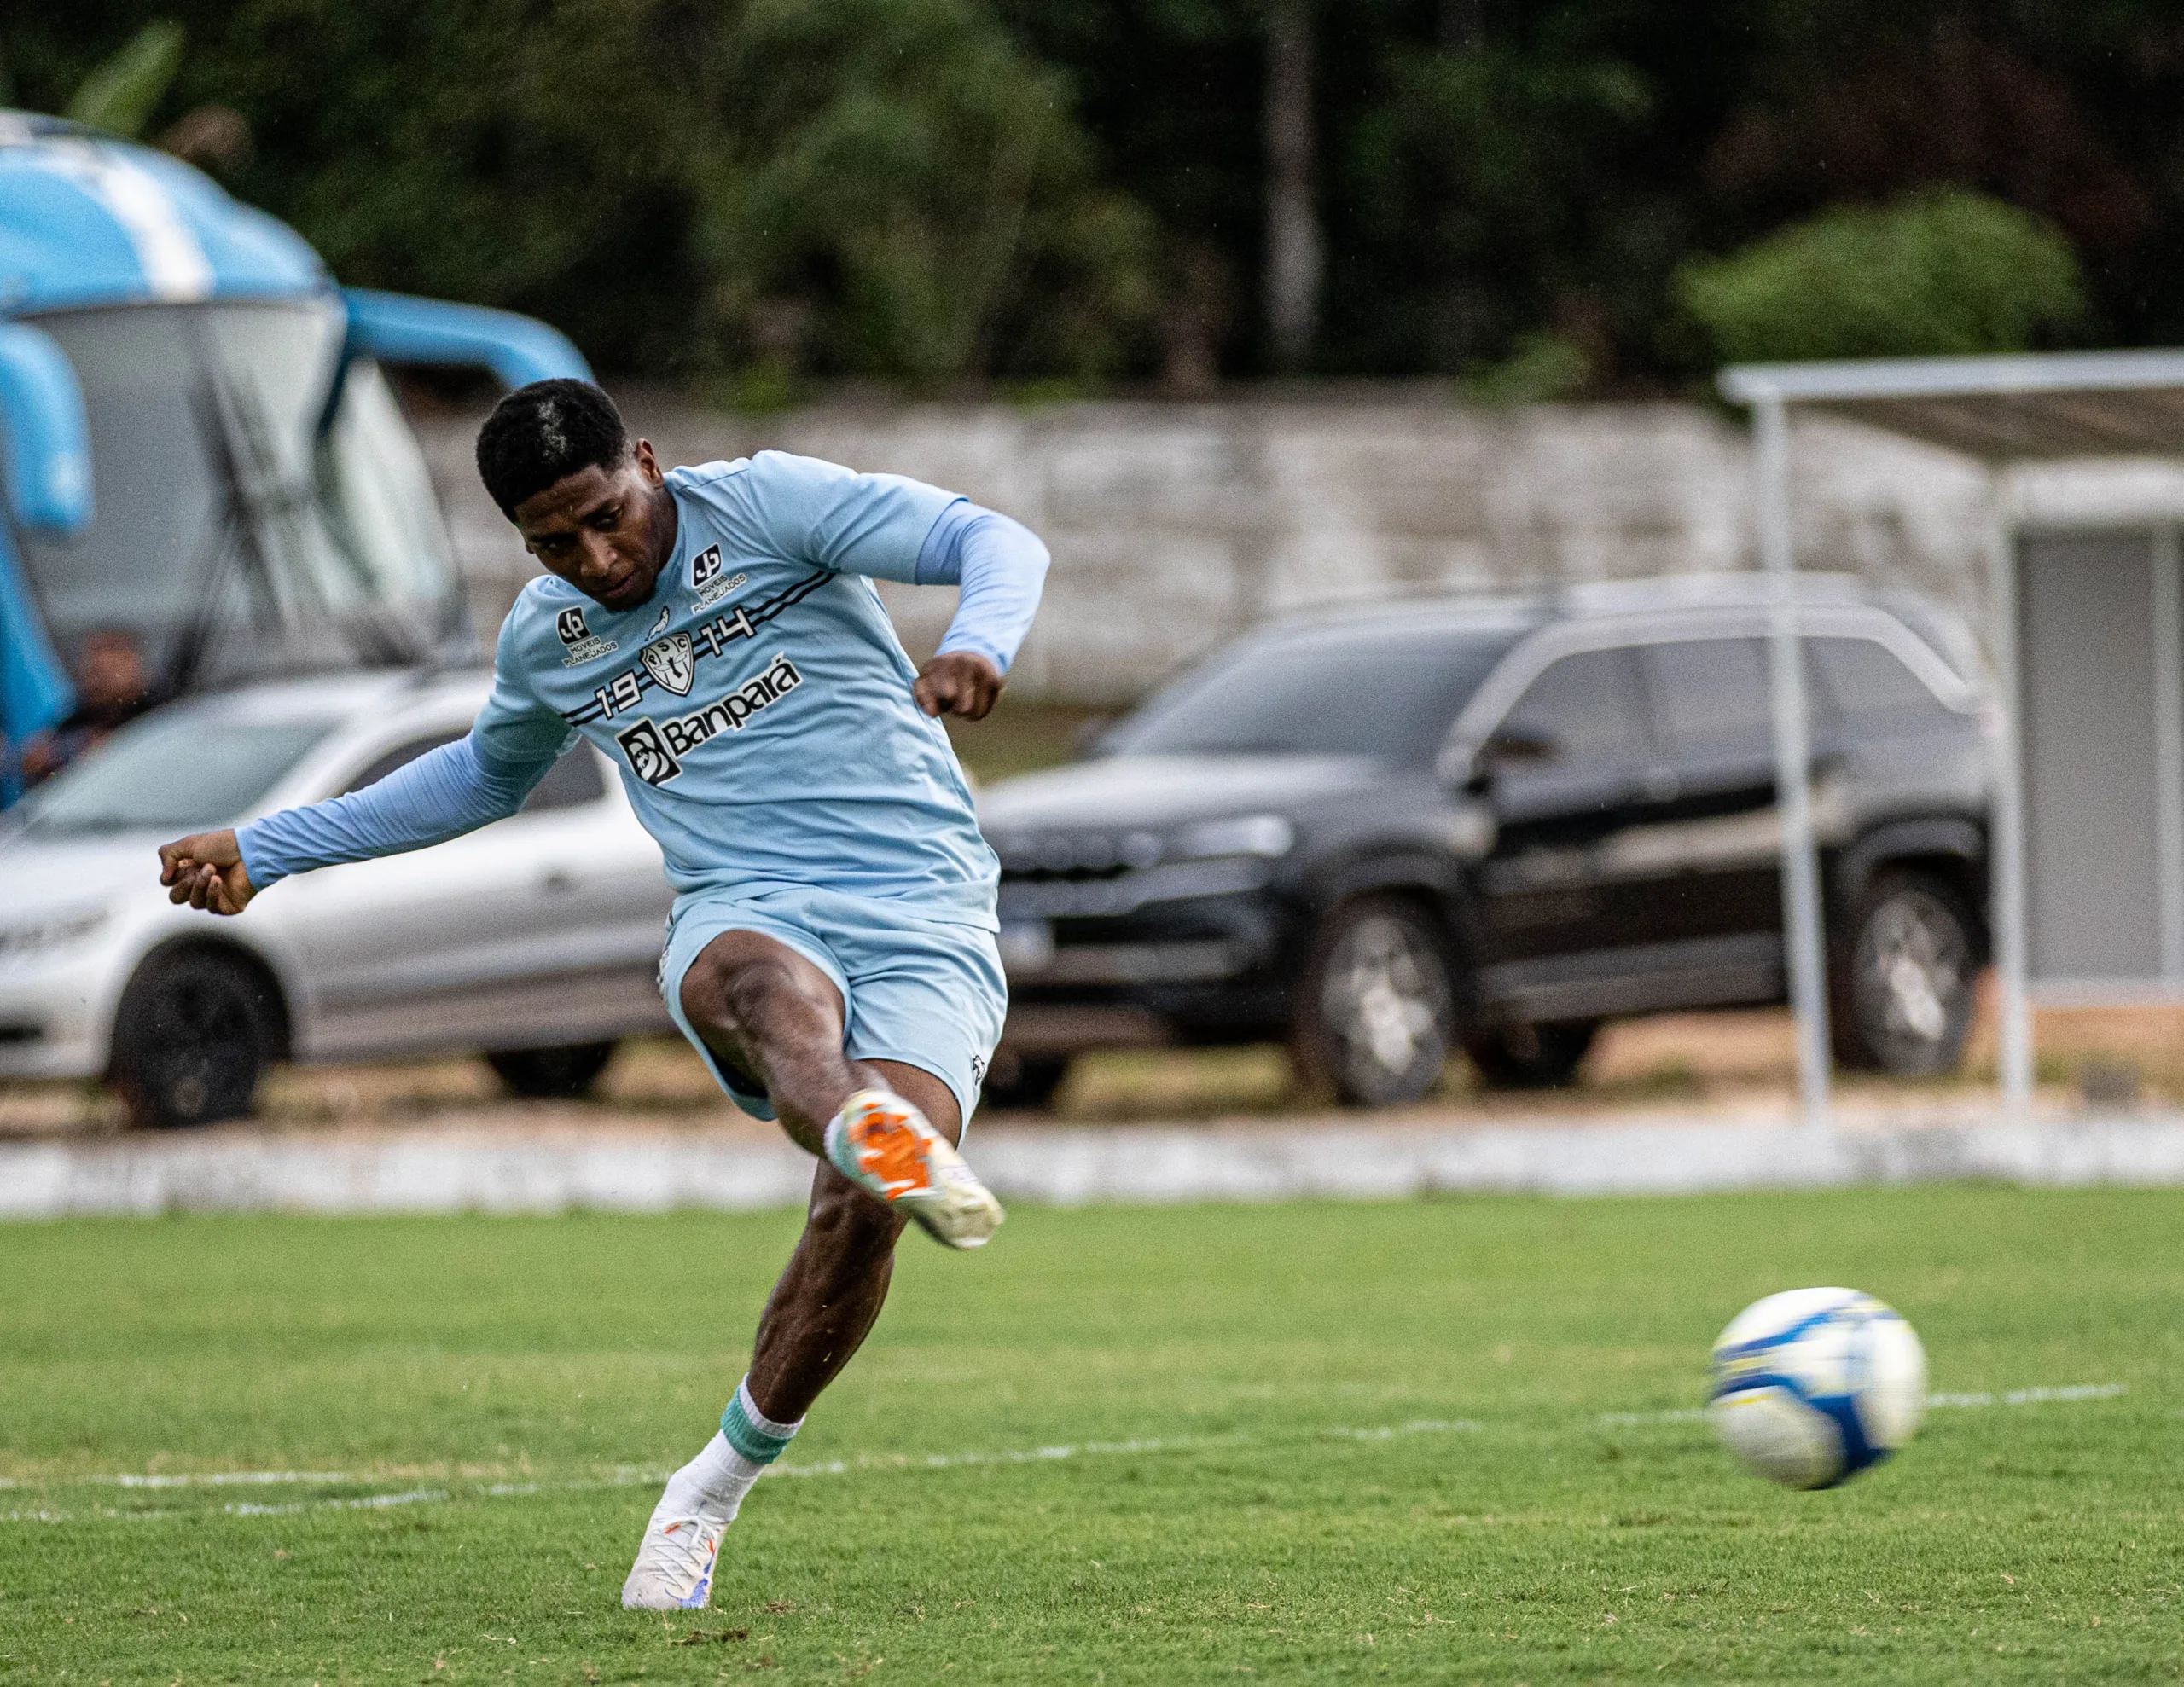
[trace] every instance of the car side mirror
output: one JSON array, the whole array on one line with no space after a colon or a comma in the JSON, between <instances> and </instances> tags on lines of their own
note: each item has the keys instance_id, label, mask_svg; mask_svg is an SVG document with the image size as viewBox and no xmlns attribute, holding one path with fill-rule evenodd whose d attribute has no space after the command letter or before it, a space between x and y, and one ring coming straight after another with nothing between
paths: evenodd
<instances>
[{"instance_id":1,"label":"car side mirror","mask_svg":"<svg viewBox=\"0 0 2184 1687\"><path fill-rule=\"evenodd\" d=\"M390 364L443 364L486 368L510 389L541 380L562 377L590 380L591 369L574 345L558 331L538 321L504 310L352 287L342 293L348 316L346 356L368 356Z\"/></svg>"},{"instance_id":2,"label":"car side mirror","mask_svg":"<svg viewBox=\"0 0 2184 1687\"><path fill-rule=\"evenodd\" d=\"M1489 737L1474 753L1466 789L1478 794L1489 788L1498 774L1510 768L1538 763L1553 759L1560 747L1555 740L1545 735L1519 731L1501 731Z\"/></svg>"},{"instance_id":3,"label":"car side mirror","mask_svg":"<svg viewBox=\"0 0 2184 1687\"><path fill-rule=\"evenodd\" d=\"M0 433L4 433L6 494L17 519L27 528L71 538L88 527L93 516L89 430L83 393L74 372L58 345L44 333L25 323L0 323Z\"/></svg>"}]
</instances>

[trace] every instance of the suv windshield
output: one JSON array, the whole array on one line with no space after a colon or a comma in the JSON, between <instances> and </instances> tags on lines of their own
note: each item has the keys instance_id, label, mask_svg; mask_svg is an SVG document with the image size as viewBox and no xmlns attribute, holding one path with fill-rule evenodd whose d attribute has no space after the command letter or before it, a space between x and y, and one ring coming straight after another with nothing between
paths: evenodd
<instances>
[{"instance_id":1,"label":"suv windshield","mask_svg":"<svg viewBox=\"0 0 2184 1687\"><path fill-rule=\"evenodd\" d=\"M58 343L78 374L90 420L96 519L77 539L20 534L33 588L64 656L93 632L123 631L136 639L155 689L181 691L256 674L415 660L441 646L456 629L454 571L421 455L375 365L352 362L334 390L346 319L330 296L287 302L113 308L55 313L28 319Z\"/></svg>"},{"instance_id":2,"label":"suv windshield","mask_svg":"<svg viewBox=\"0 0 2184 1687\"><path fill-rule=\"evenodd\" d=\"M333 720L209 723L200 714L162 712L125 732L38 790L28 802L23 835L37 838L148 830L180 833L229 824L248 809L334 725Z\"/></svg>"},{"instance_id":3,"label":"suv windshield","mask_svg":"<svg viewBox=\"0 0 2184 1687\"><path fill-rule=\"evenodd\" d=\"M1249 641L1215 659L1149 701L1109 733L1101 747L1110 754L1285 753L1364 756L1409 766L1430 766L1456 715L1502 658L1524 636L1521 628L1419 630L1380 625L1283 635Z\"/></svg>"}]
</instances>

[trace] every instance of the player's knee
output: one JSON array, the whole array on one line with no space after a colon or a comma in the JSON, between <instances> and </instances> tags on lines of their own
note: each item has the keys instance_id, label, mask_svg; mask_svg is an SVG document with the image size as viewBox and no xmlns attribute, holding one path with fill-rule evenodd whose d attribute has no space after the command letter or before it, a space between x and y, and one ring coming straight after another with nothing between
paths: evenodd
<instances>
[{"instance_id":1,"label":"player's knee","mask_svg":"<svg viewBox=\"0 0 2184 1687\"><path fill-rule=\"evenodd\" d=\"M758 1034L770 1015L801 1007L811 992L799 970L783 959L771 956L745 957L725 960L702 953L686 972L681 991L683 1012L697 1028L744 1039Z\"/></svg>"}]
</instances>

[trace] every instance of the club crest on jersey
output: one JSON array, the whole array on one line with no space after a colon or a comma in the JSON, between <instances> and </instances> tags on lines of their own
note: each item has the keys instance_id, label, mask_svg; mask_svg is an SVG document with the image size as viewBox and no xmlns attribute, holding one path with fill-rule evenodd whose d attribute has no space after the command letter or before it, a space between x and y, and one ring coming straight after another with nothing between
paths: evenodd
<instances>
[{"instance_id":1,"label":"club crest on jersey","mask_svg":"<svg viewBox=\"0 0 2184 1687\"><path fill-rule=\"evenodd\" d=\"M569 607L558 612L555 620L556 632L566 650L562 665L573 668L618 650L618 643L590 633L583 607Z\"/></svg>"},{"instance_id":2,"label":"club crest on jersey","mask_svg":"<svg viewBox=\"0 0 2184 1687\"><path fill-rule=\"evenodd\" d=\"M764 671L723 698L686 716L659 722L638 720L615 735L634 774L648 785L659 786L677 778L682 770L682 758L721 731L741 731L756 715L803 684L803 677L785 652L777 653Z\"/></svg>"},{"instance_id":3,"label":"club crest on jersey","mask_svg":"<svg viewBox=\"0 0 2184 1687\"><path fill-rule=\"evenodd\" d=\"M724 565L718 545L714 545L692 557L688 581L697 606L709 606L747 583L748 574L740 573L723 578Z\"/></svg>"},{"instance_id":4,"label":"club crest on jersey","mask_svg":"<svg viewBox=\"0 0 2184 1687\"><path fill-rule=\"evenodd\" d=\"M645 646L639 654L646 670L659 685L678 696L688 696L694 680L694 662L691 635L677 632Z\"/></svg>"}]
</instances>

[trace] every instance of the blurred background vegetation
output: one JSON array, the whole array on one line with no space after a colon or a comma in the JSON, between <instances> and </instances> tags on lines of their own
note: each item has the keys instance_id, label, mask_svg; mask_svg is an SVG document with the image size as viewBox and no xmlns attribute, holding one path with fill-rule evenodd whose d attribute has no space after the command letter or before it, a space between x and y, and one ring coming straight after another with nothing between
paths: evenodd
<instances>
[{"instance_id":1,"label":"blurred background vegetation","mask_svg":"<svg viewBox=\"0 0 2184 1687\"><path fill-rule=\"evenodd\" d=\"M1480 401L1687 391L1719 359L2184 342L2184 9L2166 0L13 0L0 13L0 97L154 140L299 227L346 281L513 307L562 325L605 371L760 407L843 380L921 392L1205 391L1266 374L1451 377Z\"/></svg>"}]
</instances>

